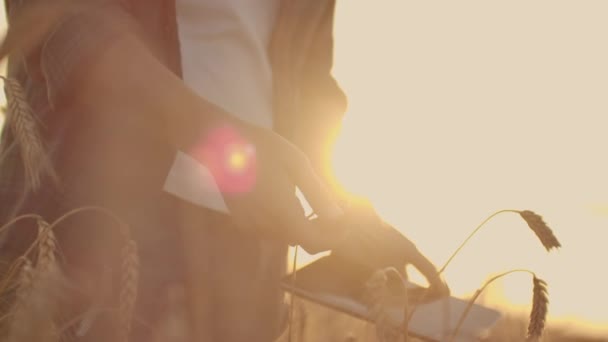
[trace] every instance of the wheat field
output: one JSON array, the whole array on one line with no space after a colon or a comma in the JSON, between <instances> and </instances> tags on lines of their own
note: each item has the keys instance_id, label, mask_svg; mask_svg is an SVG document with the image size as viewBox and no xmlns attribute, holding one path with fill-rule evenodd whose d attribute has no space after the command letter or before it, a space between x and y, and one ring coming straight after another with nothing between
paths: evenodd
<instances>
[{"instance_id":1,"label":"wheat field","mask_svg":"<svg viewBox=\"0 0 608 342\"><path fill-rule=\"evenodd\" d=\"M0 297L3 303L0 323L2 340L15 342L28 341L68 341L74 338L74 326L84 324L85 316L78 314L68 318L63 315L62 304L74 290L65 286L67 278L61 269L65 261L60 258L60 246L53 229L72 216L94 213L109 216L116 225L107 229L115 229L122 246L120 252L120 278L117 302L103 309L115 317L116 330L120 341L128 342L134 318L134 310L138 292L139 259L136 241L131 238L129 227L119 218L104 208L94 207L84 207L69 212L49 224L40 215L30 214L17 217L0 228L0 234L21 221L33 221L37 227L37 235L27 250L14 260L4 260L3 276L0 282ZM399 334L377 334L387 326L381 319L384 307L387 282L390 277L401 277L398 272L389 269L376 272L372 278L376 293L381 293L370 304L370 310L379 314L375 324L371 324L300 299L293 299L289 328L276 342L368 341L389 342L402 341ZM486 288L495 281L516 272L528 273L532 276L533 286L531 309L528 318L507 314L481 341L607 341L607 338L574 335L566 328L549 324L546 329L549 303L547 284L532 271L523 269L506 271L490 278L468 299L470 306L478 299ZM479 231L491 218L502 213L516 213L525 221L547 251L561 247L560 243L540 215L530 211L500 210L484 220L459 247L441 269L445 269L473 235ZM168 312L163 322L157 325L155 342L188 341L188 335L182 307ZM468 308L460 319L460 324L466 317ZM188 298L182 298L182 305L188 302ZM394 332L400 327L387 327Z\"/></svg>"}]
</instances>

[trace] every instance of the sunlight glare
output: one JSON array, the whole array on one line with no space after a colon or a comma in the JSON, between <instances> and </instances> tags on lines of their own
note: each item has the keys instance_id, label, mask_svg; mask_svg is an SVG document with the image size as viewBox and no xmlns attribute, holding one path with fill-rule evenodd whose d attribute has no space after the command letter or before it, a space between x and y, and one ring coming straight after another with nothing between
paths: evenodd
<instances>
[{"instance_id":1,"label":"sunlight glare","mask_svg":"<svg viewBox=\"0 0 608 342\"><path fill-rule=\"evenodd\" d=\"M336 48L334 74L349 96L349 109L334 151L333 168L342 187L370 199L384 218L412 238L436 264L441 264L466 236L486 216L499 209L531 209L543 215L565 247L548 255L527 226L515 214L496 217L474 238L445 273L455 294L461 295L473 293L489 275L514 268L531 268L549 282L552 317L574 317L608 327L608 296L596 296L608 287L606 272L592 271L600 260L607 260L608 217L605 205L590 208L588 203L607 203L608 189L605 149L608 144L608 102L604 101L608 90L608 49L604 43L608 37L607 3L555 1L521 2L407 2L394 0L372 7L368 1L338 2L335 35ZM502 295L511 305L529 305L531 280L515 276L504 280ZM583 283L586 290L578 290Z\"/></svg>"}]
</instances>

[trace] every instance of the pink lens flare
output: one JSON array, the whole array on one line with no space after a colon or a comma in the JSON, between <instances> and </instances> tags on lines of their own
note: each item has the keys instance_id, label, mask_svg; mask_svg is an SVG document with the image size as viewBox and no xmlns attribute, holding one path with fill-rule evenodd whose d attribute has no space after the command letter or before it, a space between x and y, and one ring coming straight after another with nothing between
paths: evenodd
<instances>
[{"instance_id":1,"label":"pink lens flare","mask_svg":"<svg viewBox=\"0 0 608 342\"><path fill-rule=\"evenodd\" d=\"M257 167L255 146L252 144L235 129L229 126L223 126L213 129L194 150L192 154L197 160L207 167L214 178L219 190L223 193L234 194L245 193L252 190L256 181L256 171Z\"/></svg>"}]
</instances>

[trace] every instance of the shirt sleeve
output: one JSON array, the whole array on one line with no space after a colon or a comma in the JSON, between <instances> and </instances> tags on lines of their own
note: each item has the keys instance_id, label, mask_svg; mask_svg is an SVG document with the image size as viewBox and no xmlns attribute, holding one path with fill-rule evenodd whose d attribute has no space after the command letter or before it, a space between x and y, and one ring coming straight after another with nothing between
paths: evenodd
<instances>
[{"instance_id":1,"label":"shirt sleeve","mask_svg":"<svg viewBox=\"0 0 608 342\"><path fill-rule=\"evenodd\" d=\"M28 65L28 68L38 68L45 80L47 87L48 98L51 105L55 105L63 100L78 83L108 47L120 37L135 31L136 25L134 19L123 6L120 1L108 1L91 0L75 2L62 8L50 30L42 35L42 40L39 42L35 61L36 65ZM9 23L20 20L21 15L27 11L29 6L35 6L46 0L15 0L7 2Z\"/></svg>"},{"instance_id":2,"label":"shirt sleeve","mask_svg":"<svg viewBox=\"0 0 608 342\"><path fill-rule=\"evenodd\" d=\"M334 49L334 42L333 31L334 23L335 1L330 1L322 17L321 23L313 34L307 54L306 62L303 66L302 77L300 86L301 106L297 132L293 140L309 157L317 172L326 179L332 178L330 167L331 151L342 125L342 120L345 114L347 106L347 97L332 74Z\"/></svg>"}]
</instances>

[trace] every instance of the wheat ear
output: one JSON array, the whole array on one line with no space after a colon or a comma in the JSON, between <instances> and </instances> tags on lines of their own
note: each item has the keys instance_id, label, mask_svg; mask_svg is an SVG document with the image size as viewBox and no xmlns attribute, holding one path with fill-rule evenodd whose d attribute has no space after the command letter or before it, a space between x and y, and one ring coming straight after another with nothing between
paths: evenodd
<instances>
[{"instance_id":1,"label":"wheat ear","mask_svg":"<svg viewBox=\"0 0 608 342\"><path fill-rule=\"evenodd\" d=\"M538 278L534 272L524 269L517 269L515 270L507 271L491 278L483 284L481 288L477 290L473 296L469 301L462 315L461 315L453 333L450 338L450 342L454 341L460 331L461 327L475 302L480 295L491 283L512 273L523 272L531 274L533 277L533 300L528 331L528 340L535 341L541 336L544 328L548 309L548 296L546 286L547 286L546 282Z\"/></svg>"},{"instance_id":2,"label":"wheat ear","mask_svg":"<svg viewBox=\"0 0 608 342\"><path fill-rule=\"evenodd\" d=\"M16 292L15 308L21 306L29 294L32 289L34 276L34 269L32 264L30 260L26 258L22 258L22 264L19 279L18 286Z\"/></svg>"},{"instance_id":3,"label":"wheat ear","mask_svg":"<svg viewBox=\"0 0 608 342\"><path fill-rule=\"evenodd\" d=\"M50 225L44 220L40 219L38 222L38 234L39 238L38 243L38 257L36 267L37 273L44 274L48 273L51 268L57 267L56 261L57 241L54 233Z\"/></svg>"},{"instance_id":4,"label":"wheat ear","mask_svg":"<svg viewBox=\"0 0 608 342\"><path fill-rule=\"evenodd\" d=\"M37 127L37 122L33 111L26 98L25 93L19 82L15 79L0 76L4 81L4 87L7 99L7 120L20 147L20 152L26 176L28 189L35 191L40 187L42 175L49 175L54 182L58 183L58 177L45 151L41 136Z\"/></svg>"},{"instance_id":5,"label":"wheat ear","mask_svg":"<svg viewBox=\"0 0 608 342\"><path fill-rule=\"evenodd\" d=\"M559 248L561 245L551 230L543 220L541 216L531 211L527 210L522 211L518 210L507 209L505 210L501 210L494 213L487 218L470 233L470 234L459 246L438 272L442 273L460 251L477 232L490 220L494 217L502 213L516 213L520 215L534 232L540 240L543 245L549 251L553 248Z\"/></svg>"},{"instance_id":6,"label":"wheat ear","mask_svg":"<svg viewBox=\"0 0 608 342\"><path fill-rule=\"evenodd\" d=\"M9 341L19 341L40 340L51 341L59 336L54 321L54 315L56 311L60 287L60 271L56 259L57 241L49 224L38 218L38 235L35 241L25 254L20 258L23 262L21 275L17 289L16 298L12 310L12 318L9 328ZM33 267L27 256L32 248L37 248L37 256L36 263Z\"/></svg>"},{"instance_id":7,"label":"wheat ear","mask_svg":"<svg viewBox=\"0 0 608 342\"><path fill-rule=\"evenodd\" d=\"M35 280L41 285L34 287L37 289L40 302L44 305L43 312L38 313L40 316L40 323L39 330L41 335L47 341L60 338L55 321L60 294L61 278L61 271L56 257L58 245L56 237L52 228L45 220L38 219L38 242L37 261L34 271Z\"/></svg>"},{"instance_id":8,"label":"wheat ear","mask_svg":"<svg viewBox=\"0 0 608 342\"><path fill-rule=\"evenodd\" d=\"M50 228L53 228L74 215L92 212L104 215L110 218L115 222L122 240L121 257L122 262L120 268L121 275L118 310L120 328L119 335L119 341L124 342L128 341L131 329L135 305L138 293L139 271L139 260L137 244L135 240L131 237L129 226L115 214L111 211L105 208L97 206L87 206L74 209L64 214L53 222Z\"/></svg>"},{"instance_id":9,"label":"wheat ear","mask_svg":"<svg viewBox=\"0 0 608 342\"><path fill-rule=\"evenodd\" d=\"M121 268L121 281L119 297L119 315L121 331L121 336L120 341L127 342L129 338L137 294L139 277L138 271L139 265L139 261L136 242L131 238L128 226L123 224L121 227L121 234L123 238L123 246L121 252L121 257L122 261Z\"/></svg>"},{"instance_id":10,"label":"wheat ear","mask_svg":"<svg viewBox=\"0 0 608 342\"><path fill-rule=\"evenodd\" d=\"M533 297L532 310L530 314L530 319L528 327L528 332L527 341L538 341L542 335L545 325L548 309L548 305L549 301L548 296L547 285L545 281L534 276L533 279Z\"/></svg>"},{"instance_id":11,"label":"wheat ear","mask_svg":"<svg viewBox=\"0 0 608 342\"><path fill-rule=\"evenodd\" d=\"M13 281L12 283L13 278L16 274L20 274L22 265L20 264L25 259L20 258L10 266L7 272L0 281L0 294L2 294L14 285ZM34 214L26 214L14 218L0 227L0 237L7 229L14 227L15 224L21 221L26 220L32 219L39 220L41 216Z\"/></svg>"},{"instance_id":12,"label":"wheat ear","mask_svg":"<svg viewBox=\"0 0 608 342\"><path fill-rule=\"evenodd\" d=\"M557 249L561 247L560 243L556 237L553 232L544 221L542 217L532 211L525 210L519 212L520 216L523 218L530 228L536 235L540 241L547 251L549 251L554 248Z\"/></svg>"},{"instance_id":13,"label":"wheat ear","mask_svg":"<svg viewBox=\"0 0 608 342\"><path fill-rule=\"evenodd\" d=\"M561 245L551 230L543 220L541 216L529 210L523 210L503 209L495 212L489 216L476 227L449 257L448 259L438 271L439 274L443 273L453 260L469 241L486 223L496 216L503 213L515 213L520 215L526 222L540 240L548 252L553 248L559 248ZM408 315L408 322L411 320L418 306L416 304ZM426 298L428 292L424 292L418 302L419 303L423 302Z\"/></svg>"}]
</instances>

